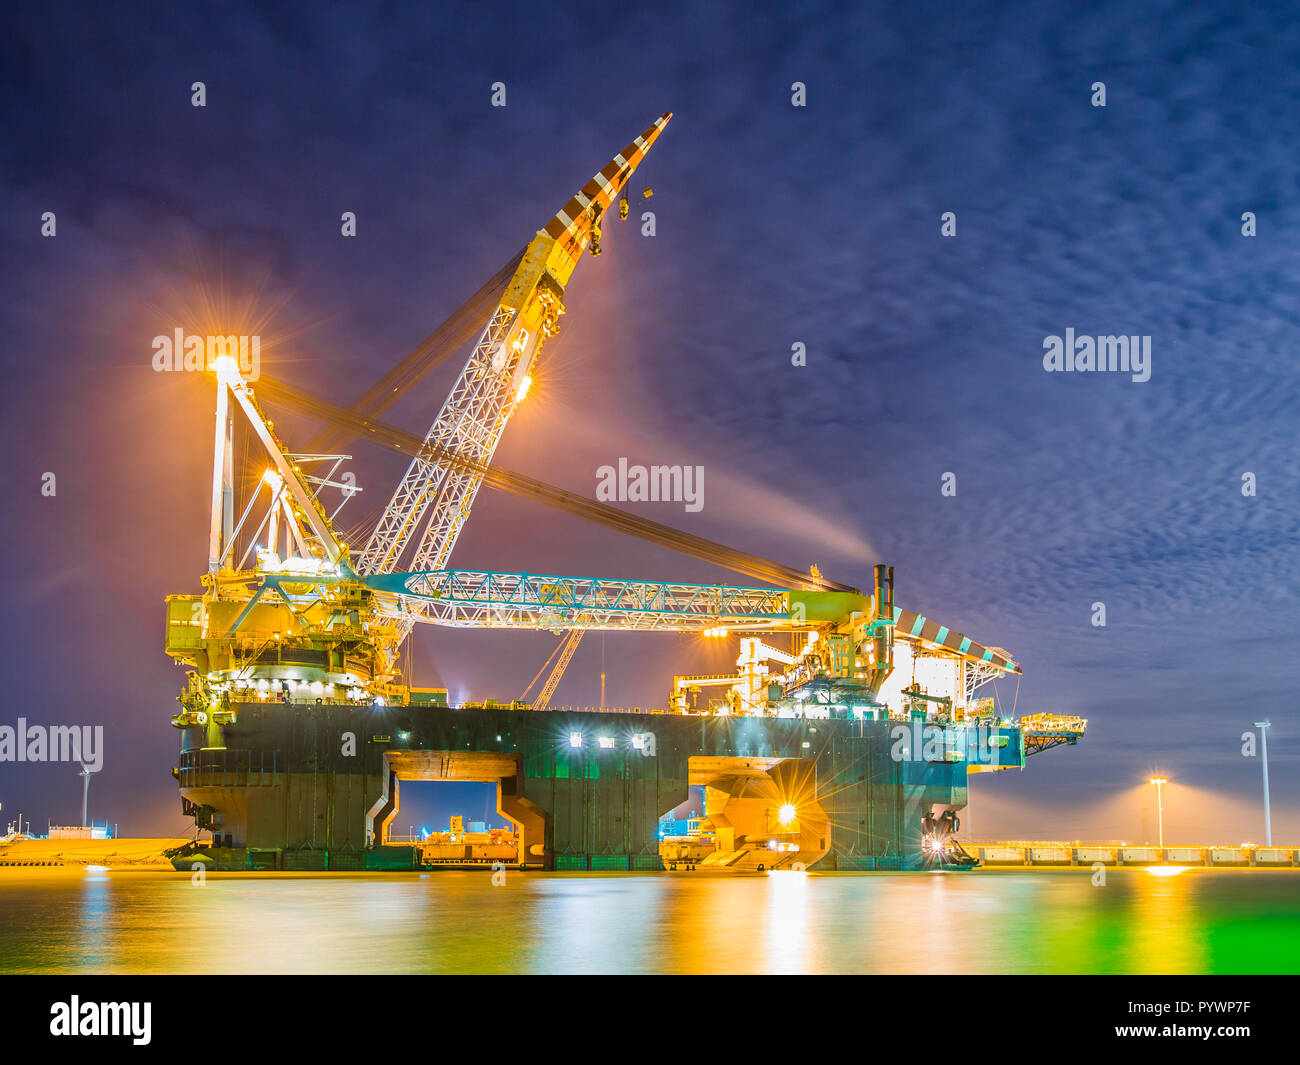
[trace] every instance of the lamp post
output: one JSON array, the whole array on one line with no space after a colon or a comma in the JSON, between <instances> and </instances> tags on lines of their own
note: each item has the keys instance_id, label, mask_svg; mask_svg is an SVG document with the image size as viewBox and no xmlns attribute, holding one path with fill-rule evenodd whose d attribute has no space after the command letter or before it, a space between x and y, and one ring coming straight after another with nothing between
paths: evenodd
<instances>
[{"instance_id":1,"label":"lamp post","mask_svg":"<svg viewBox=\"0 0 1300 1065\"><path fill-rule=\"evenodd\" d=\"M1158 815L1159 831L1159 845L1162 852L1162 861L1163 859L1163 816L1162 793L1162 786L1168 782L1166 778L1158 777L1151 777L1148 782L1155 785L1157 789Z\"/></svg>"},{"instance_id":2,"label":"lamp post","mask_svg":"<svg viewBox=\"0 0 1300 1065\"><path fill-rule=\"evenodd\" d=\"M1266 836L1266 845L1271 846L1271 817L1270 813L1266 731L1271 723L1267 720L1254 723L1254 727L1260 729L1262 756L1263 787Z\"/></svg>"}]
</instances>

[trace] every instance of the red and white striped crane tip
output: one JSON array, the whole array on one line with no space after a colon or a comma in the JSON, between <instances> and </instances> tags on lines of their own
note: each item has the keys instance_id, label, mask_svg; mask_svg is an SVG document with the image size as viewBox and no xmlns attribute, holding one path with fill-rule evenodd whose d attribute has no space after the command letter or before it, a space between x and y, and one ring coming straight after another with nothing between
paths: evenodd
<instances>
[{"instance_id":1,"label":"red and white striped crane tip","mask_svg":"<svg viewBox=\"0 0 1300 1065\"><path fill-rule=\"evenodd\" d=\"M644 157L673 116L672 112L666 112L590 179L546 225L543 230L554 239L560 240L567 235L568 242L580 251L582 241L587 234L593 217L603 213L617 198Z\"/></svg>"}]
</instances>

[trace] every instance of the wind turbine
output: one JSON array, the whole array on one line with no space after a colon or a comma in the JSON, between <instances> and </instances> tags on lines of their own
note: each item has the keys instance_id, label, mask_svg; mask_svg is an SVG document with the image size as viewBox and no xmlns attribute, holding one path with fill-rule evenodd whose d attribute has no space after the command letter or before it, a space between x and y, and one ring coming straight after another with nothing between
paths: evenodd
<instances>
[{"instance_id":1,"label":"wind turbine","mask_svg":"<svg viewBox=\"0 0 1300 1065\"><path fill-rule=\"evenodd\" d=\"M1267 749L1267 729L1272 723L1268 720L1257 722L1253 725L1260 730L1262 747L1263 785L1265 821L1266 829L1266 845L1271 846L1271 821L1269 799L1269 787Z\"/></svg>"},{"instance_id":2,"label":"wind turbine","mask_svg":"<svg viewBox=\"0 0 1300 1065\"><path fill-rule=\"evenodd\" d=\"M82 770L79 776L83 777L83 797L82 816L81 823L82 827L86 827L87 823L88 797L88 792L90 780L92 773L83 762L81 764Z\"/></svg>"}]
</instances>

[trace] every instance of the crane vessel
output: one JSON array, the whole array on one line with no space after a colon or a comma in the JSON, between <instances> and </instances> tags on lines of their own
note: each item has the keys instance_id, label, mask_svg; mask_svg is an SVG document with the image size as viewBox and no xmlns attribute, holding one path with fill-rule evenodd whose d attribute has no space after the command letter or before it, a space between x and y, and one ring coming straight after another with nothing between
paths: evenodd
<instances>
[{"instance_id":1,"label":"crane vessel","mask_svg":"<svg viewBox=\"0 0 1300 1065\"><path fill-rule=\"evenodd\" d=\"M391 835L404 780L460 780L496 783L498 813L514 826L510 863L521 868L631 871L664 867L658 820L701 786L706 798L700 833L667 863L674 868L900 869L969 863L956 839L969 773L1022 768L1030 755L1080 739L1087 722L1044 712L1017 721L999 715L981 687L1021 669L1010 655L895 605L893 568L880 563L865 591L728 547L501 467L493 458L513 412L527 397L540 354L559 329L567 286L583 253L599 254L606 211L626 219L629 181L672 117L667 112L600 170L472 298L348 408L269 377L246 381L234 357L207 351L216 393L208 558L202 593L166 597L165 651L189 672L172 724L181 732L176 779L197 839L174 859L225 869L406 869L427 865L424 847ZM749 583L715 584L457 569L451 553L484 484L728 568ZM734 674L674 677L662 709L627 711L549 708L556 685L587 630L670 631L739 641ZM417 624L498 629L545 629L561 634L553 669L532 701L451 705L444 691L405 684L399 652ZM409 455L408 467L365 542L346 542L334 520L359 489L341 470L351 457L342 450L356 436ZM381 421L382 413L451 354L472 341L468 358L426 433L421 437ZM280 440L263 404L311 414L326 425L301 451ZM236 418L248 422L261 475L236 506Z\"/></svg>"}]
</instances>

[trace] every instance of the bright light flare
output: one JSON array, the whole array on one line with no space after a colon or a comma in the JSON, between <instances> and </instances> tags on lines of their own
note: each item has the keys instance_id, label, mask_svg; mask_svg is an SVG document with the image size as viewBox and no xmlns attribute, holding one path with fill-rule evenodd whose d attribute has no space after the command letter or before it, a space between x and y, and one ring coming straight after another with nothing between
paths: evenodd
<instances>
[{"instance_id":1,"label":"bright light flare","mask_svg":"<svg viewBox=\"0 0 1300 1065\"><path fill-rule=\"evenodd\" d=\"M228 355L221 355L211 362L210 370L220 382L234 383L242 380L239 364L234 358Z\"/></svg>"},{"instance_id":2,"label":"bright light flare","mask_svg":"<svg viewBox=\"0 0 1300 1065\"><path fill-rule=\"evenodd\" d=\"M778 815L778 821L783 827L788 827L794 822L796 815L796 808L794 804L786 803L779 808Z\"/></svg>"},{"instance_id":3,"label":"bright light flare","mask_svg":"<svg viewBox=\"0 0 1300 1065\"><path fill-rule=\"evenodd\" d=\"M526 374L521 381L517 390L515 401L517 403L522 401L528 393L533 380L532 376Z\"/></svg>"},{"instance_id":4,"label":"bright light flare","mask_svg":"<svg viewBox=\"0 0 1300 1065\"><path fill-rule=\"evenodd\" d=\"M1189 867L1177 866L1160 865L1146 867L1146 872L1153 876L1162 877L1170 877L1186 872Z\"/></svg>"}]
</instances>

